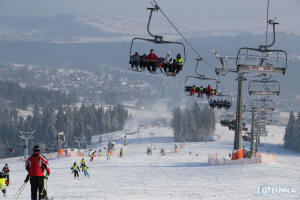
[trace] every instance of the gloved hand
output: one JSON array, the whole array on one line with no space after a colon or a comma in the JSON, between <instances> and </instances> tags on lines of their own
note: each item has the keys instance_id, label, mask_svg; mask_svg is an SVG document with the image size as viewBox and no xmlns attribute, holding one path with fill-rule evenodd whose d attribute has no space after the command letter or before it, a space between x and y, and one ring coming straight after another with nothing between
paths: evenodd
<instances>
[{"instance_id":1,"label":"gloved hand","mask_svg":"<svg viewBox=\"0 0 300 200\"><path fill-rule=\"evenodd\" d=\"M29 175L27 175L25 180L24 181L25 183L29 181L30 178Z\"/></svg>"},{"instance_id":2,"label":"gloved hand","mask_svg":"<svg viewBox=\"0 0 300 200\"><path fill-rule=\"evenodd\" d=\"M48 173L45 175L45 179L48 180L49 175Z\"/></svg>"}]
</instances>

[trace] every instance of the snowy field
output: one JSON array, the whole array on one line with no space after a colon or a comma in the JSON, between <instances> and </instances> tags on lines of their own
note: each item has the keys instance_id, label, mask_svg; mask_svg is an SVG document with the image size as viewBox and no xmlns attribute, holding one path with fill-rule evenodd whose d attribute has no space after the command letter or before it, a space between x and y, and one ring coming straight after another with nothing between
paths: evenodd
<instances>
[{"instance_id":1,"label":"snowy field","mask_svg":"<svg viewBox=\"0 0 300 200\"><path fill-rule=\"evenodd\" d=\"M281 147L284 128L273 126L269 127L269 137L263 139L259 151L277 154L277 163L269 164L259 164L239 166L207 166L207 154L217 152L221 156L228 156L232 148L234 133L218 125L214 142L200 143L184 143L179 153L174 153L174 142L172 142L172 131L168 128L150 128L143 130L140 135L128 136L128 146L124 147L124 157L120 158L115 155L108 161L103 157L97 157L93 163L87 162L91 178L87 178L80 174L79 180L74 180L70 168L75 160L80 163L80 158L60 158L49 160L51 171L48 183L48 195L57 200L72 200L81 199L96 200L100 199L117 200L141 200L145 199L178 200L192 199L221 200L292 199L300 199L300 155L285 150ZM11 168L11 184L7 189L8 199L12 199L18 188L22 185L26 175L23 162L16 159L0 160L0 168L7 162ZM290 186L296 189L296 193L289 196L285 194L260 194L258 188L262 186ZM30 200L30 187L28 184L19 199ZM155 149L152 156L146 156L146 150L152 141ZM161 146L167 150L167 154L161 158L159 153ZM154 133L153 137L149 133ZM179 148L182 144L177 144Z\"/></svg>"}]
</instances>

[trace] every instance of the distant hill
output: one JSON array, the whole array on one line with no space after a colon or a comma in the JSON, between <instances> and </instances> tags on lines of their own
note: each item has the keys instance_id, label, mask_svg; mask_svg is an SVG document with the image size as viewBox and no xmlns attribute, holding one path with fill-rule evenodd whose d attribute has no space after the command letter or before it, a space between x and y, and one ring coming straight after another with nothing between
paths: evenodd
<instances>
[{"instance_id":1,"label":"distant hill","mask_svg":"<svg viewBox=\"0 0 300 200\"><path fill-rule=\"evenodd\" d=\"M27 110L27 106L33 106L44 107L51 106L58 107L65 104L72 103L77 99L73 96L68 96L65 94L58 91L43 89L37 88L39 89L27 88L22 87L17 83L5 81L0 81L0 98L2 102L0 107L5 107L5 101L6 103L6 107L17 109L23 109Z\"/></svg>"},{"instance_id":2,"label":"distant hill","mask_svg":"<svg viewBox=\"0 0 300 200\"><path fill-rule=\"evenodd\" d=\"M23 41L5 42L0 43L0 61L8 61L29 64L34 64L43 66L64 67L82 69L93 71L97 70L101 66L106 65L118 69L128 70L129 52L130 42L113 42L70 44L59 44L44 42ZM210 50L217 49L220 55L236 55L239 48L245 46L256 47L264 41L264 35L253 35L247 33L237 36L224 36L201 38L191 38L190 40L204 58L218 67L219 63ZM281 49L286 49L292 59L289 59L289 65L288 70L281 87L283 94L287 95L293 91L293 96L295 93L300 94L300 89L297 85L298 74L300 74L299 61L300 50L298 48L300 45L300 37L286 34L278 34L277 38L278 42L276 46L280 46ZM183 51L178 47L163 45L156 45L137 43L133 51L137 51L141 53L147 53L150 48L154 48L159 56L165 56L166 52L171 51L173 56L177 53ZM187 60L184 68L184 72L178 77L182 81L186 75L194 73L196 55L187 46ZM199 72L215 78L214 69L200 62ZM231 81L225 82L226 87L230 88L234 86L232 77L228 79ZM284 78L278 77L279 81Z\"/></svg>"}]
</instances>

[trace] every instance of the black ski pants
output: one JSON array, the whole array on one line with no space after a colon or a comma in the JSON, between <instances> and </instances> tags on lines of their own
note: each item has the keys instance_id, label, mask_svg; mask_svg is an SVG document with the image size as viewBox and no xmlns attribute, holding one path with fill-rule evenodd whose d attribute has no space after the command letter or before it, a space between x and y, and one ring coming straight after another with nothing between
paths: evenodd
<instances>
[{"instance_id":1,"label":"black ski pants","mask_svg":"<svg viewBox=\"0 0 300 200\"><path fill-rule=\"evenodd\" d=\"M40 200L45 196L44 192L45 194L44 187L44 176L35 176L30 178L31 190L31 200L37 200L37 192L39 192L39 200Z\"/></svg>"},{"instance_id":2,"label":"black ski pants","mask_svg":"<svg viewBox=\"0 0 300 200\"><path fill-rule=\"evenodd\" d=\"M74 174L74 178L77 178L75 177L79 178L79 175L78 170L74 170L73 172Z\"/></svg>"}]
</instances>

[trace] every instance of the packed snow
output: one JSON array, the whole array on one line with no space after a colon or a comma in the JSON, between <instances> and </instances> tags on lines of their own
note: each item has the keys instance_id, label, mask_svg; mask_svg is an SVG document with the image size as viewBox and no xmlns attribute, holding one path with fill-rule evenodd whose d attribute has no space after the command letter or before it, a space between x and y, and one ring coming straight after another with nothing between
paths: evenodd
<instances>
[{"instance_id":1,"label":"packed snow","mask_svg":"<svg viewBox=\"0 0 300 200\"><path fill-rule=\"evenodd\" d=\"M98 157L92 162L86 157L87 164L89 168L90 177L84 177L81 172L79 180L74 179L70 169L74 161L80 162L81 158L70 157L50 159L51 174L48 183L48 195L56 200L72 200L81 199L96 200L100 199L119 200L141 200L145 199L178 200L190 199L221 200L238 200L275 199L299 199L300 179L300 156L282 148L283 127L269 126L269 136L262 139L262 145L258 148L262 152L269 152L277 155L277 162L268 164L258 164L235 166L208 166L207 161L208 154L213 153L227 157L232 149L234 133L218 125L214 142L195 142L177 143L180 152L174 153L174 143L172 139L172 130L168 128L151 127L143 129L139 135L131 135L127 137L128 145L124 147L124 158L117 156L121 144L118 145L111 160L106 160L106 156ZM26 176L26 172L24 168L24 162L16 158L0 160L0 168L7 162L11 169L11 183L7 190L7 199L11 199L22 184ZM257 189L262 186L280 187L285 186L293 187L296 192L285 194L280 193L262 194ZM19 199L30 200L30 187L28 183ZM146 149L151 146L151 140L153 147L153 156L146 156ZM160 156L160 147L165 148L167 152L165 156Z\"/></svg>"}]
</instances>

